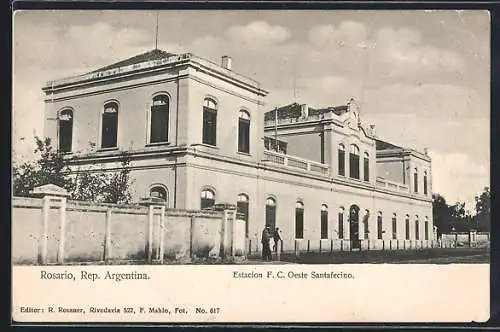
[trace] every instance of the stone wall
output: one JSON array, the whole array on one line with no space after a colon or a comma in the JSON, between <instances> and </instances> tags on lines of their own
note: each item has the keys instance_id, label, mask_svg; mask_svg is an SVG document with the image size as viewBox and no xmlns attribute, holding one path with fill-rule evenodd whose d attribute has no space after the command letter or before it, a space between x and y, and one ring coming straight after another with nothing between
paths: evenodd
<instances>
[{"instance_id":1,"label":"stone wall","mask_svg":"<svg viewBox=\"0 0 500 332\"><path fill-rule=\"evenodd\" d=\"M44 199L13 197L12 237L12 263L17 264L43 264L89 262L109 262L132 261L161 262L165 260L178 260L185 261L195 257L219 257L220 253L232 253L231 244L244 241L233 234L233 229L237 229L241 233L240 227L223 227L224 211L214 211L174 210L155 205L148 206L107 204L91 204L87 202L69 201L63 204L53 197L47 206L48 210L44 219ZM225 223L237 223L230 220Z\"/></svg>"}]
</instances>

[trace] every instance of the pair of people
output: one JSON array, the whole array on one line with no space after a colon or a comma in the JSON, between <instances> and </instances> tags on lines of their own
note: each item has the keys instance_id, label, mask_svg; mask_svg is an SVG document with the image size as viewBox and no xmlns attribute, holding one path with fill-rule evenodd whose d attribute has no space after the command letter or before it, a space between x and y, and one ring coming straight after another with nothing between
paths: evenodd
<instances>
[{"instance_id":1,"label":"pair of people","mask_svg":"<svg viewBox=\"0 0 500 332\"><path fill-rule=\"evenodd\" d=\"M262 237L261 241L262 245L262 252L263 260L267 261L267 260L271 261L272 260L272 256L270 247L270 243L271 237L272 237L274 241L274 246L272 250L277 251L278 247L278 243L281 239L280 235L279 234L279 228L275 228L275 230L271 232L271 228L268 224L266 226L262 233Z\"/></svg>"}]
</instances>

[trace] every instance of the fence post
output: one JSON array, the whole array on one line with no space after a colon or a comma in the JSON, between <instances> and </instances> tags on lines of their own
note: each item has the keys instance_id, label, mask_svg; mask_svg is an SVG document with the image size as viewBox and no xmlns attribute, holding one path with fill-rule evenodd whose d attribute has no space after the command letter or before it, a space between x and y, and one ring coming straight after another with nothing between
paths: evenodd
<instances>
[{"instance_id":1,"label":"fence post","mask_svg":"<svg viewBox=\"0 0 500 332\"><path fill-rule=\"evenodd\" d=\"M58 200L60 203L60 232L59 245L57 255L57 263L64 263L64 242L66 218L66 200L69 194L65 189L53 184L46 184L35 188L30 193L43 199L42 212L42 229L41 240L39 244L38 263L43 265L47 264L48 233L48 228L50 205L50 200Z\"/></svg>"},{"instance_id":2,"label":"fence post","mask_svg":"<svg viewBox=\"0 0 500 332\"><path fill-rule=\"evenodd\" d=\"M109 261L109 260L111 256L111 215L112 213L111 208L108 208L106 212L105 222L106 226L105 233L104 254L103 257L105 262Z\"/></svg>"},{"instance_id":3,"label":"fence post","mask_svg":"<svg viewBox=\"0 0 500 332\"><path fill-rule=\"evenodd\" d=\"M40 245L40 248L39 263L43 265L47 264L47 257L48 235L48 216L50 208L50 198L49 196L45 196L43 197L43 201L42 214L43 212L42 221L42 233Z\"/></svg>"},{"instance_id":4,"label":"fence post","mask_svg":"<svg viewBox=\"0 0 500 332\"><path fill-rule=\"evenodd\" d=\"M165 209L165 202L163 199L156 197L147 197L141 199L140 205L148 206L148 234L145 249L148 264L153 262L153 240L154 218L154 209L159 208L161 212L160 216L159 235L160 245L156 253L158 257L158 251L162 251L162 243L163 236L162 219ZM163 255L160 258L162 262Z\"/></svg>"},{"instance_id":5,"label":"fence post","mask_svg":"<svg viewBox=\"0 0 500 332\"><path fill-rule=\"evenodd\" d=\"M164 227L165 229L164 220L165 210L165 206L161 206L160 210L161 212L160 217L160 221L159 248L159 258L160 264L163 264L164 260ZM190 230L191 235L190 235L192 238L192 226ZM193 218L192 216L191 219Z\"/></svg>"}]
</instances>

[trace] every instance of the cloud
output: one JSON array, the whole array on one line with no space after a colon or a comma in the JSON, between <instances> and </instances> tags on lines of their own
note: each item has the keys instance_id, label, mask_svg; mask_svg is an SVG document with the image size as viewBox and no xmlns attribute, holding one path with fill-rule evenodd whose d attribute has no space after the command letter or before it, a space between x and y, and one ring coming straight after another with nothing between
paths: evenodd
<instances>
[{"instance_id":1,"label":"cloud","mask_svg":"<svg viewBox=\"0 0 500 332\"><path fill-rule=\"evenodd\" d=\"M363 45L367 38L367 29L365 24L353 21L342 21L337 29L334 25L318 25L311 28L309 34L309 39L314 46L321 47L357 47Z\"/></svg>"},{"instance_id":2,"label":"cloud","mask_svg":"<svg viewBox=\"0 0 500 332\"><path fill-rule=\"evenodd\" d=\"M313 26L309 32L309 40L312 46L308 56L309 60L321 65L325 71L337 71L338 74L347 75L374 80L374 84L385 84L397 81L405 81L409 82L422 81L427 82L447 79L455 81L464 77L465 73L465 66L463 57L456 53L424 43L421 34L418 30L405 27L399 28L385 27L371 33L364 23L353 21L343 21L337 27L331 24Z\"/></svg>"},{"instance_id":3,"label":"cloud","mask_svg":"<svg viewBox=\"0 0 500 332\"><path fill-rule=\"evenodd\" d=\"M441 73L445 71L459 75L463 75L465 71L463 58L458 54L426 44L422 44L422 38L420 32L414 29L404 28L396 29L390 28L383 28L378 31L374 40L374 56L377 56L377 61L385 65L391 76L397 76L410 75L414 80L416 76L425 78L426 75Z\"/></svg>"},{"instance_id":4,"label":"cloud","mask_svg":"<svg viewBox=\"0 0 500 332\"><path fill-rule=\"evenodd\" d=\"M476 160L470 157L467 153L463 152L444 153L432 149L429 153L432 160L432 170L433 192L438 193L444 196L448 204L452 204L458 201L465 201L468 209L474 211L474 197L482 192L484 187L490 185L489 172L489 162L485 160Z\"/></svg>"},{"instance_id":5,"label":"cloud","mask_svg":"<svg viewBox=\"0 0 500 332\"><path fill-rule=\"evenodd\" d=\"M232 43L253 48L258 48L262 46L281 43L287 40L291 35L290 30L278 25L272 26L268 23L264 21L254 21L245 26L232 26L227 30L226 35Z\"/></svg>"}]
</instances>

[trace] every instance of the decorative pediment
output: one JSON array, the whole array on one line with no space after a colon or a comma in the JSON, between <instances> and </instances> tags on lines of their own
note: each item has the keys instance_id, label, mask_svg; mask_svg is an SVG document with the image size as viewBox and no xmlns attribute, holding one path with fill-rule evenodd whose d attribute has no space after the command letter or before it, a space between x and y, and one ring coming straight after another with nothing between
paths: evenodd
<instances>
[{"instance_id":1,"label":"decorative pediment","mask_svg":"<svg viewBox=\"0 0 500 332\"><path fill-rule=\"evenodd\" d=\"M345 123L352 129L356 130L360 129L358 127L360 123L359 114L359 106L354 99L355 98L351 98L347 104L347 112L348 116L346 121Z\"/></svg>"}]
</instances>

